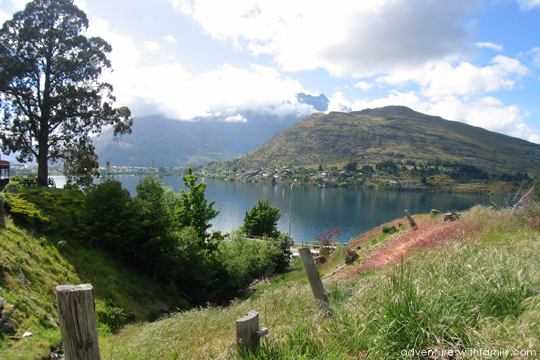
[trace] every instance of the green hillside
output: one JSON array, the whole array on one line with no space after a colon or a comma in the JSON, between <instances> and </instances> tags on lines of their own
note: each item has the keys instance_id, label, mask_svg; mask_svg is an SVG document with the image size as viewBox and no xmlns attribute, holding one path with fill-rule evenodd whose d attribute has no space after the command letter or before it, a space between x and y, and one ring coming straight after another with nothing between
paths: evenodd
<instances>
[{"instance_id":1,"label":"green hillside","mask_svg":"<svg viewBox=\"0 0 540 360\"><path fill-rule=\"evenodd\" d=\"M258 353L245 359L351 359L535 359L540 353L540 327L536 326L540 320L540 275L537 257L539 253L538 230L506 209L500 211L476 206L454 222L444 222L442 217L431 218L427 215L415 215L419 231L409 229L406 219L398 219L387 226L395 231L385 231L383 225L355 239L349 246L360 256L353 264L345 264L346 249L337 250L319 269L326 290L330 292L330 303L333 309L333 317L321 317L300 260L295 262L299 269L277 277L269 284L265 282L246 300L232 302L226 307L208 307L178 314L155 323L131 325L117 335L100 340L102 359L243 359L237 352L235 337L235 321L251 310L259 311L260 327L269 328L269 334L263 338ZM481 348L492 356L478 355ZM462 351L461 355L448 353Z\"/></svg>"},{"instance_id":2,"label":"green hillside","mask_svg":"<svg viewBox=\"0 0 540 360\"><path fill-rule=\"evenodd\" d=\"M0 220L0 296L3 309L2 314L16 308L10 319L14 326L14 331L0 331L0 360L19 359L48 359L50 353L61 345L61 336L58 324L55 287L61 285L92 284L95 290L99 334L103 337L109 336L126 322L154 320L161 315L155 304L166 303L174 309L178 307L185 309L189 307L187 301L169 294L139 270L113 259L110 255L84 245L70 233L47 233L40 231L35 227L6 214L4 220ZM75 202L84 198L82 193L61 189L51 189L39 188L45 192L66 195ZM32 336L21 339L24 332L31 332Z\"/></svg>"},{"instance_id":3,"label":"green hillside","mask_svg":"<svg viewBox=\"0 0 540 360\"><path fill-rule=\"evenodd\" d=\"M216 166L233 165L244 168L257 168L261 166L289 166L342 165L352 161L361 164L374 164L387 160L404 160L427 161L440 160L472 164L491 172L528 172L532 175L540 175L540 145L455 121L445 120L439 117L425 115L402 106L389 106L384 108L370 109L348 113L332 112L327 114L316 113L277 133L272 140L238 160L231 160Z\"/></svg>"}]
</instances>

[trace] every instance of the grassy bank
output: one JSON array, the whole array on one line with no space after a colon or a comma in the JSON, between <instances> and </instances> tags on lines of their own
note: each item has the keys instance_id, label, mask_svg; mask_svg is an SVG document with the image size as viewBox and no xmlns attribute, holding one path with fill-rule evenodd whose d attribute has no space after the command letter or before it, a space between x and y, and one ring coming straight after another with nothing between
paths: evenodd
<instances>
[{"instance_id":1,"label":"grassy bank","mask_svg":"<svg viewBox=\"0 0 540 360\"><path fill-rule=\"evenodd\" d=\"M227 308L209 308L180 313L157 323L130 325L118 335L101 337L100 342L103 359L239 359L235 346L235 321L251 309L260 312L261 327L269 327L270 333L263 340L257 359L400 359L415 351L472 351L480 349L493 351L508 350L508 355L485 357L471 353L453 358L515 358L513 351L534 351L540 355L540 272L538 261L540 254L539 231L509 211L477 207L463 214L461 220L451 224L419 217L420 227L432 227L439 231L440 241L412 247L403 255L403 259L391 266L376 267L357 273L357 269L373 257L367 257L352 265L344 265L339 252L321 271L326 288L330 290L334 317L322 318L316 308L309 286L301 270L278 277L272 284L262 286L247 300L234 302ZM360 247L359 253L368 253L371 247L400 240L413 232L405 227L395 234L381 235L380 230L371 232ZM415 355L410 358L423 358Z\"/></svg>"},{"instance_id":2,"label":"grassy bank","mask_svg":"<svg viewBox=\"0 0 540 360\"><path fill-rule=\"evenodd\" d=\"M98 320L98 329L101 335L109 334L128 321L145 321L160 316L154 305L158 300L173 306L186 306L186 302L171 297L135 269L131 269L111 259L108 255L83 246L59 236L43 236L23 226L16 226L8 216L5 227L0 227L0 296L6 300L3 308L10 309L12 305L17 309L11 317L15 326L15 334L0 333L0 359L41 359L61 344L61 334L56 324L58 320L55 289L57 285L91 283L95 289ZM34 335L23 339L13 339L20 337L25 332L30 332ZM112 275L117 281L111 280Z\"/></svg>"}]
</instances>

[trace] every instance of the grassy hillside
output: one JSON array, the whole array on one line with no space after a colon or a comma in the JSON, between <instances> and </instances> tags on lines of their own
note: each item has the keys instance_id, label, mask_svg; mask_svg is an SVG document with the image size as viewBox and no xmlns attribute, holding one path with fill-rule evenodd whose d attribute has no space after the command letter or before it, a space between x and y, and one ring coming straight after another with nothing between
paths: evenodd
<instances>
[{"instance_id":1,"label":"grassy hillside","mask_svg":"<svg viewBox=\"0 0 540 360\"><path fill-rule=\"evenodd\" d=\"M370 109L348 113L332 112L328 114L316 113L277 133L272 140L238 160L231 160L214 166L221 167L233 166L241 168L256 169L262 166L316 166L343 165L349 162L357 162L360 166L364 164L374 164L387 160L410 160L423 161L442 160L460 162L475 165L492 172L529 172L536 175L540 175L540 145L455 121L449 121L438 117L425 115L402 106L389 106L384 108Z\"/></svg>"},{"instance_id":2,"label":"grassy hillside","mask_svg":"<svg viewBox=\"0 0 540 360\"><path fill-rule=\"evenodd\" d=\"M386 229L395 227L396 232L384 231L379 227L359 237L350 245L361 257L351 265L344 264L345 250L337 251L320 270L326 289L332 293L330 300L335 316L327 318L321 316L299 262L299 270L275 278L273 283L260 286L248 300L232 302L227 308L213 307L180 313L155 323L130 325L117 335L100 339L102 359L239 359L235 344L235 321L251 309L260 313L260 326L269 328L269 335L263 338L260 352L252 357L258 359L394 359L413 358L434 359L438 357L407 356L413 351L470 351L464 355L445 358L465 359L496 358L500 359L535 358L540 354L540 270L538 262L540 254L540 231L527 220L528 214L482 207L467 210L457 222L443 222L441 217L430 219L429 215L414 216L420 229L413 232L404 218L385 225ZM491 357L472 352L481 349L491 351ZM500 350L509 351L506 355L495 352Z\"/></svg>"},{"instance_id":3,"label":"grassy hillside","mask_svg":"<svg viewBox=\"0 0 540 360\"><path fill-rule=\"evenodd\" d=\"M269 328L270 334L263 338L260 350L252 359L436 359L432 356L407 355L415 351L470 351L454 359L486 359L472 351L481 349L491 351L491 359L537 358L540 353L540 280L540 205L530 200L525 208L503 209L476 207L464 213L456 222L444 222L441 216L414 215L419 230L413 231L404 217L378 227L352 241L348 249L358 252L359 258L351 264L345 264L346 249L338 249L319 270L326 288L331 294L332 317L321 317L299 259L292 263L299 269L278 276L258 288L244 299L231 301L227 307L210 306L177 313L152 323L146 322L156 303L162 300L173 307L185 305L172 299L133 269L126 268L102 253L88 249L64 237L40 235L7 219L5 228L0 228L0 296L7 300L6 309L14 305L17 310L13 316L18 338L25 331L33 332L33 336L18 340L0 332L0 359L40 359L60 344L60 332L53 322L57 321L54 287L61 284L91 283L96 290L100 351L103 359L240 359L235 346L235 321L251 309L260 312L260 326ZM144 320L127 325L116 335L111 331L121 320L119 311L134 320ZM501 350L510 352L500 357Z\"/></svg>"},{"instance_id":4,"label":"grassy hillside","mask_svg":"<svg viewBox=\"0 0 540 360\"><path fill-rule=\"evenodd\" d=\"M156 302L163 302L175 309L177 307L188 308L186 301L172 297L136 269L127 267L101 252L83 246L66 236L40 234L27 225L13 222L8 214L4 227L0 223L0 296L5 300L4 309L9 310L13 305L17 309L11 317L15 326L15 334L0 333L0 359L39 359L50 354L52 348L58 347L61 343L60 329L54 325L58 320L55 287L59 285L91 283L95 289L98 320L98 328L100 335L105 336L127 321L143 321L154 319L160 315L155 306ZM51 189L47 191L67 194L72 192L60 189ZM31 332L33 336L22 339L13 339L21 336L25 332Z\"/></svg>"}]
</instances>

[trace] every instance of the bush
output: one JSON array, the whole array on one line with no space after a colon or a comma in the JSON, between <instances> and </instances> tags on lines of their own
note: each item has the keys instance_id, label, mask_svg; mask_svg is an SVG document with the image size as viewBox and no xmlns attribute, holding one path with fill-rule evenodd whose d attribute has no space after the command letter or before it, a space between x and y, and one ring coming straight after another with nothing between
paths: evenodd
<instances>
[{"instance_id":1,"label":"bush","mask_svg":"<svg viewBox=\"0 0 540 360\"><path fill-rule=\"evenodd\" d=\"M254 279L275 267L274 260L277 254L276 249L268 242L249 240L245 236L241 231L232 232L231 241L224 241L220 243L217 252L217 261L222 265L228 276L228 282L227 287L231 287L231 290L238 291L244 288Z\"/></svg>"},{"instance_id":2,"label":"bush","mask_svg":"<svg viewBox=\"0 0 540 360\"><path fill-rule=\"evenodd\" d=\"M175 243L172 251L168 253L172 268L168 274L170 279L181 288L183 292L187 293L197 301L202 302L206 301L216 290L214 271L215 267L215 254L200 246L198 234L193 227L186 227L174 233Z\"/></svg>"},{"instance_id":3,"label":"bush","mask_svg":"<svg viewBox=\"0 0 540 360\"><path fill-rule=\"evenodd\" d=\"M381 226L381 230L383 234L392 234L397 232L398 231L395 226L388 224L384 224Z\"/></svg>"},{"instance_id":4,"label":"bush","mask_svg":"<svg viewBox=\"0 0 540 360\"><path fill-rule=\"evenodd\" d=\"M105 311L97 313L97 318L99 322L108 326L108 327L113 334L116 334L122 327L131 322L135 322L135 315L132 313L125 313L124 309L112 306L107 306Z\"/></svg>"},{"instance_id":5,"label":"bush","mask_svg":"<svg viewBox=\"0 0 540 360\"><path fill-rule=\"evenodd\" d=\"M265 235L272 238L278 238L280 233L277 229L277 223L282 214L281 210L279 208L272 206L269 200L265 200L259 199L257 205L253 207L250 211L246 213L243 227L240 229L249 236L256 236L261 237Z\"/></svg>"},{"instance_id":6,"label":"bush","mask_svg":"<svg viewBox=\"0 0 540 360\"><path fill-rule=\"evenodd\" d=\"M273 251L272 262L277 273L283 272L289 265L292 254L290 248L294 245L294 241L289 235L284 233L280 233L278 237L274 239L271 239L272 243Z\"/></svg>"},{"instance_id":7,"label":"bush","mask_svg":"<svg viewBox=\"0 0 540 360\"><path fill-rule=\"evenodd\" d=\"M90 243L96 246L111 252L114 257L120 259L128 258L133 256L134 248L133 237L137 227L136 213L133 209L133 201L128 190L123 188L121 183L114 180L109 180L99 184L93 189L88 192L84 208L85 218L90 230L89 233Z\"/></svg>"}]
</instances>

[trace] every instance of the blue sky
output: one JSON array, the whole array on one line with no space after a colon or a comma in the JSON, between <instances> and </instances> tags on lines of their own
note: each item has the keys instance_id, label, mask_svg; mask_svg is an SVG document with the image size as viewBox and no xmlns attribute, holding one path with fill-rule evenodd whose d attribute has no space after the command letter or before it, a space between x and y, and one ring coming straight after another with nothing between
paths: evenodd
<instances>
[{"instance_id":1,"label":"blue sky","mask_svg":"<svg viewBox=\"0 0 540 360\"><path fill-rule=\"evenodd\" d=\"M329 111L358 110L389 105L404 105L421 112L463 122L531 141L540 144L540 0L454 0L450 1L418 0L323 1L311 0L153 0L77 0L76 4L86 12L90 21L88 36L101 36L113 46L111 57L114 72L105 74L102 79L113 83L118 106L128 105L136 117L159 113L171 119L188 120L199 117L220 115L227 121L250 121L241 115L248 109L281 115L293 112L307 115L314 110L296 101L295 94L301 92L316 95L323 93L331 100ZM0 18L2 22L24 7L25 0L0 0Z\"/></svg>"}]
</instances>

